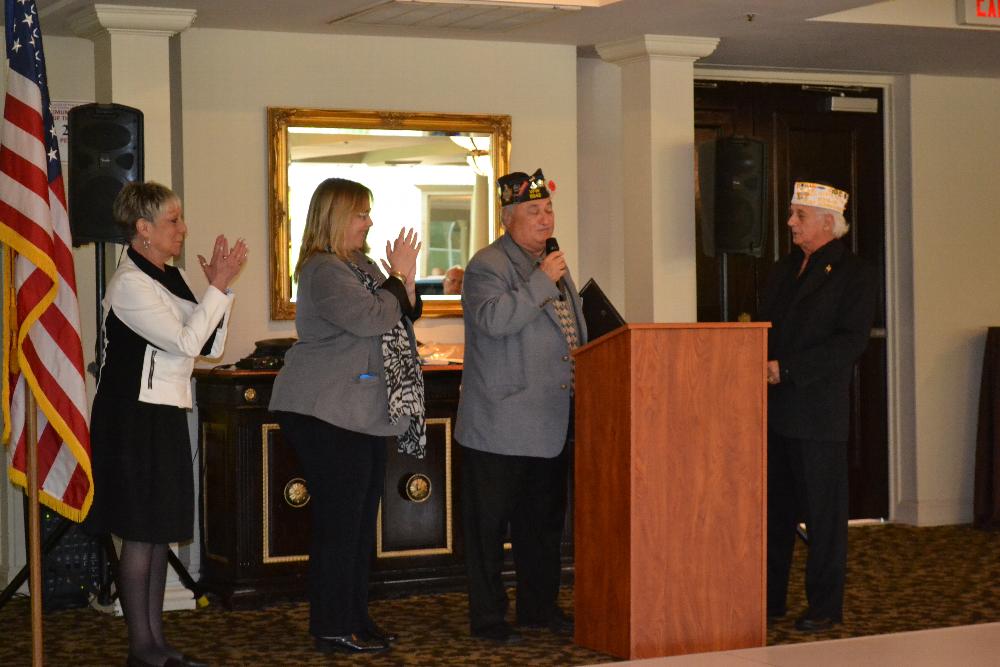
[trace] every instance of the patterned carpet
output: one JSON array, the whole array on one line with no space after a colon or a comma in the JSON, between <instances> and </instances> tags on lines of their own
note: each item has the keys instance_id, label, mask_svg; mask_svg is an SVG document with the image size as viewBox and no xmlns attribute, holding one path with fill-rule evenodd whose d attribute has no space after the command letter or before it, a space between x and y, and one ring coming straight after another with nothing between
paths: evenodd
<instances>
[{"instance_id":1,"label":"patterned carpet","mask_svg":"<svg viewBox=\"0 0 1000 667\"><path fill-rule=\"evenodd\" d=\"M793 629L793 619L805 606L802 584L804 548L797 548L789 600L790 616L768 628L768 645L1000 621L1000 534L975 530L967 526L921 528L883 525L851 528L845 624L830 632L804 636ZM331 657L314 652L307 634L308 607L305 603L284 604L249 612L229 612L217 605L193 611L166 614L167 635L184 651L220 666L316 665L343 664L372 665L584 665L615 661L612 657L586 650L544 631L527 631L522 645L499 647L469 638L466 621L467 603L462 592L373 601L373 616L385 626L399 632L400 638L391 652L369 657ZM55 611L45 616L46 665L104 666L125 664L126 636L124 621L89 609ZM0 666L30 665L30 608L27 598L16 598L0 611ZM563 606L572 609L572 588L562 590Z\"/></svg>"}]
</instances>

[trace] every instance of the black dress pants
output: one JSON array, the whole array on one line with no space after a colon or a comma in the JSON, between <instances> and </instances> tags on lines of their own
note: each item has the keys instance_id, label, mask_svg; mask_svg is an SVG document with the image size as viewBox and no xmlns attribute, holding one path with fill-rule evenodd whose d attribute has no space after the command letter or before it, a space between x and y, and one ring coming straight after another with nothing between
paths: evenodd
<instances>
[{"instance_id":1,"label":"black dress pants","mask_svg":"<svg viewBox=\"0 0 1000 667\"><path fill-rule=\"evenodd\" d=\"M555 613L560 580L560 547L567 503L567 462L569 457L567 445L557 457L549 459L534 457L501 455L462 447L462 522L469 591L470 625L472 631L477 632L504 622L508 600L501 576L504 555L503 546L509 523L516 570L516 610L518 623L546 623Z\"/></svg>"},{"instance_id":2,"label":"black dress pants","mask_svg":"<svg viewBox=\"0 0 1000 667\"><path fill-rule=\"evenodd\" d=\"M295 448L310 495L312 534L308 575L310 610L310 632L315 636L334 636L362 632L369 628L368 603L369 573L375 545L377 513L383 490L387 454L385 438L349 431L310 416L278 411L276 415L285 439Z\"/></svg>"},{"instance_id":3,"label":"black dress pants","mask_svg":"<svg viewBox=\"0 0 1000 667\"><path fill-rule=\"evenodd\" d=\"M808 547L805 582L808 605L807 617L842 619L847 560L848 494L847 442L809 440L786 438L770 432L768 442L768 522L767 607L769 615L785 613L788 581L798 522L804 521L807 529Z\"/></svg>"}]
</instances>

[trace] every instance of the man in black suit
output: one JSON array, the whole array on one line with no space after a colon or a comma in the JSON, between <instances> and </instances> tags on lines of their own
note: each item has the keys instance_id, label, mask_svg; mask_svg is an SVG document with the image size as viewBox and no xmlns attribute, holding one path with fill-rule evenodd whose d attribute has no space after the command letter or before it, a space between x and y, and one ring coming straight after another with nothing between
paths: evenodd
<instances>
[{"instance_id":1,"label":"man in black suit","mask_svg":"<svg viewBox=\"0 0 1000 667\"><path fill-rule=\"evenodd\" d=\"M877 280L871 268L853 254L840 239L849 230L843 214L848 194L825 184L797 182L791 203L788 223L796 248L774 266L762 296L760 320L771 320L767 377L769 386L768 507L768 617L774 619L785 615L788 578L798 522L806 522L809 546L806 570L807 610L796 620L795 628L809 632L829 629L842 621L847 552L848 494L847 445L849 430L849 395L854 366L866 348L877 300Z\"/></svg>"}]
</instances>

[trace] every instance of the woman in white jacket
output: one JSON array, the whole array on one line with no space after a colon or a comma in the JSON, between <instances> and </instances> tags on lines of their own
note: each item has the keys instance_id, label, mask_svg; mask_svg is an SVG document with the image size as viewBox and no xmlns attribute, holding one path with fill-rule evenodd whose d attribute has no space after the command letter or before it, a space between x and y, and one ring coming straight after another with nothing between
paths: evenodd
<instances>
[{"instance_id":1,"label":"woman in white jacket","mask_svg":"<svg viewBox=\"0 0 1000 667\"><path fill-rule=\"evenodd\" d=\"M164 185L149 182L127 184L112 205L115 221L124 227L129 246L108 286L104 303L105 355L91 417L91 439L96 494L86 525L91 532L117 534L123 541L118 577L119 592L128 627L129 666L202 664L167 645L162 632L162 609L169 543L188 541L193 537L194 491L186 410L192 407L190 380L196 356L220 356L225 341L232 297L228 287L246 259L247 247L241 239L231 247L222 235L216 239L210 261L198 255L209 284L200 302L194 296L181 269L166 263L180 254L187 229L178 196Z\"/></svg>"}]
</instances>

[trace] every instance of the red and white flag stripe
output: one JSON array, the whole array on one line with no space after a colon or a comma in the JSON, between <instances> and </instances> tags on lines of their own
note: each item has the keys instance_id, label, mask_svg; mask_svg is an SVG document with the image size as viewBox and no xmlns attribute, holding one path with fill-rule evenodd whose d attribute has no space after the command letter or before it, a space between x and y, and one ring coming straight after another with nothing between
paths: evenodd
<instances>
[{"instance_id":1,"label":"red and white flag stripe","mask_svg":"<svg viewBox=\"0 0 1000 667\"><path fill-rule=\"evenodd\" d=\"M0 151L0 239L7 247L4 270L4 346L3 399L5 436L9 435L12 446L10 476L15 483L26 487L26 400L29 389L37 401L38 464L41 502L77 522L86 516L93 498L87 402L75 276L71 248L71 236L61 173L49 169L52 159L58 164L58 153L49 148L51 129L46 127L42 91L36 82L9 68Z\"/></svg>"}]
</instances>

